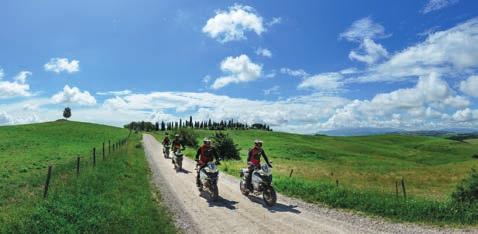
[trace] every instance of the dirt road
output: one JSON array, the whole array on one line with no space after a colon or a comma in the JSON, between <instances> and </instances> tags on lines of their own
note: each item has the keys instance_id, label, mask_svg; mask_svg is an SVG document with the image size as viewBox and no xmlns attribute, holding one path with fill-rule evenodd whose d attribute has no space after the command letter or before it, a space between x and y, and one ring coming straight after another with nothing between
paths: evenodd
<instances>
[{"instance_id":1,"label":"dirt road","mask_svg":"<svg viewBox=\"0 0 478 234\"><path fill-rule=\"evenodd\" d=\"M176 217L177 225L188 233L425 233L450 232L450 230L441 230L429 229L414 225L389 223L380 219L374 219L346 212L310 204L278 194L278 204L271 208L263 205L262 198L251 196L247 197L242 195L239 190L239 180L223 173L219 177L219 189L220 199L216 202L209 202L206 198L201 196L195 185L195 178L194 161L185 158L183 165L185 170L181 172L176 172L170 160L163 157L161 144L150 135L144 134L143 143L147 157L153 172L154 181L160 188L162 196Z\"/></svg>"}]
</instances>

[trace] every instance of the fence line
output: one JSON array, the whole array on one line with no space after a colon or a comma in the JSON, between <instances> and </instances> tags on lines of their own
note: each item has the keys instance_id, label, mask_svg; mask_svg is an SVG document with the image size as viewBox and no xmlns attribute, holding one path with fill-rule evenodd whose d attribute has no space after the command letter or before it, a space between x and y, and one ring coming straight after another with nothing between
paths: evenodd
<instances>
[{"instance_id":1,"label":"fence line","mask_svg":"<svg viewBox=\"0 0 478 234\"><path fill-rule=\"evenodd\" d=\"M121 139L114 142L113 143L113 151L111 151L111 140L108 140L108 155L115 152L115 147L117 151L119 147L123 148L127 143L129 138L129 136L126 138ZM50 185L50 181L52 176L53 165L49 165L46 180L44 186L43 198L47 198ZM80 162L81 158L79 154L76 159L76 174L78 178L80 175L80 167L81 163ZM92 150L92 167L95 168L96 166L96 147L93 147ZM102 150L103 162L105 159L105 142L103 142L102 145Z\"/></svg>"}]
</instances>

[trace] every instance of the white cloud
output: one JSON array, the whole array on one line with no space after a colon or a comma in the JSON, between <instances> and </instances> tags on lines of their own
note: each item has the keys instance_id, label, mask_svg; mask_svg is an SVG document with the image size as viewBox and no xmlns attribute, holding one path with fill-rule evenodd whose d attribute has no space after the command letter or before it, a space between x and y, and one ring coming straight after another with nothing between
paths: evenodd
<instances>
[{"instance_id":1,"label":"white cloud","mask_svg":"<svg viewBox=\"0 0 478 234\"><path fill-rule=\"evenodd\" d=\"M285 74L296 77L305 77L310 75L305 71L302 69L296 69L296 70L288 68L281 68L280 71L283 74Z\"/></svg>"},{"instance_id":2,"label":"white cloud","mask_svg":"<svg viewBox=\"0 0 478 234\"><path fill-rule=\"evenodd\" d=\"M314 75L315 76L306 77L298 86L299 89L312 89L317 91L328 92L334 92L340 90L343 86L344 84L342 80L343 76L339 73L332 72L330 73L325 73Z\"/></svg>"},{"instance_id":3,"label":"white cloud","mask_svg":"<svg viewBox=\"0 0 478 234\"><path fill-rule=\"evenodd\" d=\"M272 20L267 23L267 27L268 25L269 27L276 24L280 24L282 22L282 18L278 17L273 17Z\"/></svg>"},{"instance_id":4,"label":"white cloud","mask_svg":"<svg viewBox=\"0 0 478 234\"><path fill-rule=\"evenodd\" d=\"M253 63L248 56L243 54L237 57L228 57L221 62L221 70L229 75L217 78L214 82L212 86L213 89L219 89L223 87L232 83L239 83L248 82L256 80L261 77L262 71L262 65Z\"/></svg>"},{"instance_id":5,"label":"white cloud","mask_svg":"<svg viewBox=\"0 0 478 234\"><path fill-rule=\"evenodd\" d=\"M383 26L377 23L373 22L372 17L366 17L356 21L345 31L340 34L338 38L344 38L349 41L360 42L367 38L369 39L380 38L386 37L385 30Z\"/></svg>"},{"instance_id":6,"label":"white cloud","mask_svg":"<svg viewBox=\"0 0 478 234\"><path fill-rule=\"evenodd\" d=\"M272 52L269 50L265 48L259 48L256 50L256 54L264 57L268 57L268 58L272 57Z\"/></svg>"},{"instance_id":7,"label":"white cloud","mask_svg":"<svg viewBox=\"0 0 478 234\"><path fill-rule=\"evenodd\" d=\"M6 112L2 111L0 111L0 125L5 125L10 123L11 122L11 118Z\"/></svg>"},{"instance_id":8,"label":"white cloud","mask_svg":"<svg viewBox=\"0 0 478 234\"><path fill-rule=\"evenodd\" d=\"M460 83L459 87L462 92L470 96L474 97L478 97L478 76L474 75L475 76L470 76L468 79L461 82Z\"/></svg>"},{"instance_id":9,"label":"white cloud","mask_svg":"<svg viewBox=\"0 0 478 234\"><path fill-rule=\"evenodd\" d=\"M99 92L95 93L98 95L105 96L122 96L127 95L133 93L131 92L133 91L125 89L127 90L113 91Z\"/></svg>"},{"instance_id":10,"label":"white cloud","mask_svg":"<svg viewBox=\"0 0 478 234\"><path fill-rule=\"evenodd\" d=\"M47 62L44 66L45 71L51 71L57 73L63 72L64 71L68 73L74 73L79 71L79 61L74 59L70 61L66 58L51 58L48 63Z\"/></svg>"},{"instance_id":11,"label":"white cloud","mask_svg":"<svg viewBox=\"0 0 478 234\"><path fill-rule=\"evenodd\" d=\"M467 107L470 103L468 99L455 95L453 91L444 80L440 79L437 74L433 74L420 77L415 87L400 89L387 93L378 94L370 100L355 100L341 108L337 109L335 114L330 117L321 127L328 128L357 127L384 127L407 128L433 128L441 126L446 126L451 120L446 111L450 109L458 109Z\"/></svg>"},{"instance_id":12,"label":"white cloud","mask_svg":"<svg viewBox=\"0 0 478 234\"><path fill-rule=\"evenodd\" d=\"M254 31L257 35L261 35L265 30L262 17L257 14L254 8L237 4L231 7L230 7L228 11L218 10L213 18L210 18L202 29L203 32L208 34L212 38L214 38L223 43L230 41L246 39L245 33L248 31Z\"/></svg>"},{"instance_id":13,"label":"white cloud","mask_svg":"<svg viewBox=\"0 0 478 234\"><path fill-rule=\"evenodd\" d=\"M478 66L478 18L474 18L447 30L435 32L429 35L425 41L394 54L389 60L375 66L369 68L365 75L358 78L358 81L364 82L377 81L395 81L429 74L435 72L444 75L454 75L466 73L468 69L476 69Z\"/></svg>"},{"instance_id":14,"label":"white cloud","mask_svg":"<svg viewBox=\"0 0 478 234\"><path fill-rule=\"evenodd\" d=\"M13 78L15 80L13 81L4 81L0 80L0 99L10 98L17 97L24 97L31 96L31 93L29 92L30 86L26 82L26 80L32 73L28 71L23 71L19 73ZM0 79L2 78L3 74L3 70L0 70Z\"/></svg>"},{"instance_id":15,"label":"white cloud","mask_svg":"<svg viewBox=\"0 0 478 234\"><path fill-rule=\"evenodd\" d=\"M454 4L458 2L458 0L428 0L427 4L424 7L421 11L424 14L426 14L430 12L439 10L446 7Z\"/></svg>"},{"instance_id":16,"label":"white cloud","mask_svg":"<svg viewBox=\"0 0 478 234\"><path fill-rule=\"evenodd\" d=\"M364 52L358 52L354 50L349 53L349 58L352 60L356 60L362 62L364 62L370 65L375 63L382 58L387 57L388 55L388 51L381 45L376 43L372 40L368 38L365 38L362 43L361 42L360 49Z\"/></svg>"},{"instance_id":17,"label":"white cloud","mask_svg":"<svg viewBox=\"0 0 478 234\"><path fill-rule=\"evenodd\" d=\"M467 122L478 121L478 110L472 110L468 108L465 109L456 111L453 115L453 120L457 121L458 122Z\"/></svg>"},{"instance_id":18,"label":"white cloud","mask_svg":"<svg viewBox=\"0 0 478 234\"><path fill-rule=\"evenodd\" d=\"M280 87L281 86L276 85L268 89L263 90L264 95L276 95L280 93L279 91Z\"/></svg>"},{"instance_id":19,"label":"white cloud","mask_svg":"<svg viewBox=\"0 0 478 234\"><path fill-rule=\"evenodd\" d=\"M16 82L24 84L25 83L27 78L33 74L29 71L21 71L21 72L17 74L14 78L14 79Z\"/></svg>"},{"instance_id":20,"label":"white cloud","mask_svg":"<svg viewBox=\"0 0 478 234\"><path fill-rule=\"evenodd\" d=\"M92 105L96 104L96 99L87 91L82 92L76 87L69 88L71 87L67 85L63 88L63 90L52 96L52 102L57 104L60 103L69 103L83 105Z\"/></svg>"}]
</instances>

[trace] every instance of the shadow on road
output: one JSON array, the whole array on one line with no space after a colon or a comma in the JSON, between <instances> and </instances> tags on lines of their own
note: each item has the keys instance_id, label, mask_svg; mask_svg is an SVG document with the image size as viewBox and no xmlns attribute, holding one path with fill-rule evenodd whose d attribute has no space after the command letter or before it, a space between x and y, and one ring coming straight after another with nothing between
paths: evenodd
<instances>
[{"instance_id":1,"label":"shadow on road","mask_svg":"<svg viewBox=\"0 0 478 234\"><path fill-rule=\"evenodd\" d=\"M298 207L294 205L285 205L280 203L276 203L274 206L270 207L266 205L264 201L260 198L255 196L249 195L248 197L250 201L260 204L265 208L269 210L269 211L273 213L276 212L287 212L291 213L300 214L301 212L300 210L296 209Z\"/></svg>"},{"instance_id":2,"label":"shadow on road","mask_svg":"<svg viewBox=\"0 0 478 234\"><path fill-rule=\"evenodd\" d=\"M176 172L187 174L191 173L192 172L186 169L182 168L183 169L178 169Z\"/></svg>"},{"instance_id":3,"label":"shadow on road","mask_svg":"<svg viewBox=\"0 0 478 234\"><path fill-rule=\"evenodd\" d=\"M226 199L220 196L218 197L216 201L212 201L208 199L208 197L207 193L203 191L203 192L200 193L200 196L204 198L208 203L209 207L222 207L226 208L230 210L235 210L236 208L236 206L235 205L239 202Z\"/></svg>"}]
</instances>

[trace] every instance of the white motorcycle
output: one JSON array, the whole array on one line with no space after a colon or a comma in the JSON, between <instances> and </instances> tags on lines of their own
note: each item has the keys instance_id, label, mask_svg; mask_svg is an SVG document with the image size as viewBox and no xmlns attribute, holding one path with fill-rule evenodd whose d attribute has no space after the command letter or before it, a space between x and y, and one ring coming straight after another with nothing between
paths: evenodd
<instances>
[{"instance_id":1,"label":"white motorcycle","mask_svg":"<svg viewBox=\"0 0 478 234\"><path fill-rule=\"evenodd\" d=\"M258 197L262 192L263 199L267 206L274 206L277 200L277 196L275 190L272 186L272 169L266 164L262 164L260 168L255 168L252 173L252 177L251 181L252 191L246 188L246 183L247 185L246 179L250 171L246 168L243 168L240 173L241 178L240 185L240 189L242 194L246 196L251 192Z\"/></svg>"},{"instance_id":2,"label":"white motorcycle","mask_svg":"<svg viewBox=\"0 0 478 234\"><path fill-rule=\"evenodd\" d=\"M176 171L181 171L182 169L183 153L182 154L181 149L177 149L174 153L174 154L172 158L172 162Z\"/></svg>"},{"instance_id":3,"label":"white motorcycle","mask_svg":"<svg viewBox=\"0 0 478 234\"><path fill-rule=\"evenodd\" d=\"M209 199L213 201L217 200L218 196L218 189L217 184L219 172L217 166L215 166L219 163L208 162L206 166L199 171L200 185L199 190L201 191L205 191L209 194Z\"/></svg>"}]
</instances>

